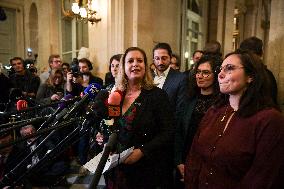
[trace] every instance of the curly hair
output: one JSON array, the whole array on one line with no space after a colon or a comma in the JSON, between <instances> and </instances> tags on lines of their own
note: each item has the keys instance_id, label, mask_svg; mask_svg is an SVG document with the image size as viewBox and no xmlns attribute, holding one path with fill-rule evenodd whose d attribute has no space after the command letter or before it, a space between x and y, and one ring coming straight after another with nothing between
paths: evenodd
<instances>
[{"instance_id":1,"label":"curly hair","mask_svg":"<svg viewBox=\"0 0 284 189\"><path fill-rule=\"evenodd\" d=\"M198 62L197 62L195 67L193 71L195 71L192 73L194 73L190 79L190 84L189 88L190 88L189 92L189 96L190 98L194 97L198 94L200 93L200 89L197 85L195 74L199 66L200 65L204 63L209 63L212 71L214 75L213 90L213 94L217 95L218 93L219 95L219 88L218 77L218 73L219 73L217 68L219 68L220 67L222 63L222 59L218 56L209 54L205 55L204 54Z\"/></svg>"}]
</instances>

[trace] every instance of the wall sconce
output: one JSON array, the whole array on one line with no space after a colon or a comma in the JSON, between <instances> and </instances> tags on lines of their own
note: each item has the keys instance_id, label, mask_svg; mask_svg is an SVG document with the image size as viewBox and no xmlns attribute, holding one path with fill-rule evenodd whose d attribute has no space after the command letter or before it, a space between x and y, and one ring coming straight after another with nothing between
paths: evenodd
<instances>
[{"instance_id":1,"label":"wall sconce","mask_svg":"<svg viewBox=\"0 0 284 189\"><path fill-rule=\"evenodd\" d=\"M71 10L65 10L64 8L64 4L65 6L64 0L62 0L62 11L64 16L73 19L75 16L77 20L83 20L86 24L89 20L93 26L94 23L97 23L102 20L101 19L96 17L97 12L97 8L98 8L96 0L75 0L74 4L73 2L72 5Z\"/></svg>"}]
</instances>

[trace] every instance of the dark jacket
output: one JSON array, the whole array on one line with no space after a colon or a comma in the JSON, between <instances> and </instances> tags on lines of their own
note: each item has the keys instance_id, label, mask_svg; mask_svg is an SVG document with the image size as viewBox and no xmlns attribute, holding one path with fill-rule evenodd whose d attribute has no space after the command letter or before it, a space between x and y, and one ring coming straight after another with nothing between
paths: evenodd
<instances>
[{"instance_id":1,"label":"dark jacket","mask_svg":"<svg viewBox=\"0 0 284 189\"><path fill-rule=\"evenodd\" d=\"M188 76L178 71L171 68L168 74L162 89L166 91L168 95L170 101L171 107L175 108L174 109L175 115L177 119L181 114L183 111L183 107L185 103L188 99Z\"/></svg>"},{"instance_id":2,"label":"dark jacket","mask_svg":"<svg viewBox=\"0 0 284 189\"><path fill-rule=\"evenodd\" d=\"M153 188L159 186L162 188L167 188L167 184L170 180L172 174L171 170L174 136L173 118L169 101L166 93L162 90L156 87L150 90L142 90L139 100L135 102L137 112L132 124L135 126L132 140L129 143L129 147L133 146L136 148L140 148L144 155L139 161L131 165L126 165L122 164L120 167L123 171L125 175L129 188Z\"/></svg>"}]
</instances>

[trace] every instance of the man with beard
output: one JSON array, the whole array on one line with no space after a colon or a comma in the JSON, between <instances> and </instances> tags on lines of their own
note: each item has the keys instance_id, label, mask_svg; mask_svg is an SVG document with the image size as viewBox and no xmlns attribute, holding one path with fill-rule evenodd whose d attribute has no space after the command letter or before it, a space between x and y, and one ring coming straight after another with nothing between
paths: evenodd
<instances>
[{"instance_id":1,"label":"man with beard","mask_svg":"<svg viewBox=\"0 0 284 189\"><path fill-rule=\"evenodd\" d=\"M156 68L154 72L154 83L160 88L166 91L168 95L169 99L174 115L174 122L174 128L181 118L179 117L182 113L184 109L183 106L188 98L188 78L187 74L184 74L170 67L172 55L172 51L170 45L166 43L158 43L153 50L153 60ZM168 154L171 160L168 167L169 174L173 175L175 168L174 169L173 159L174 157L173 146L168 146L168 149L173 150ZM177 178L172 178L172 181L169 181L169 188L174 188L174 186L179 177L175 177Z\"/></svg>"},{"instance_id":2,"label":"man with beard","mask_svg":"<svg viewBox=\"0 0 284 189\"><path fill-rule=\"evenodd\" d=\"M182 106L186 100L188 96L188 77L184 74L178 71L171 68L170 67L172 55L172 51L170 45L166 43L159 43L154 47L153 52L153 60L156 67L154 79L154 83L160 88L166 91L168 95L171 105L172 106L175 113L174 116L177 121L178 117L183 110Z\"/></svg>"}]
</instances>

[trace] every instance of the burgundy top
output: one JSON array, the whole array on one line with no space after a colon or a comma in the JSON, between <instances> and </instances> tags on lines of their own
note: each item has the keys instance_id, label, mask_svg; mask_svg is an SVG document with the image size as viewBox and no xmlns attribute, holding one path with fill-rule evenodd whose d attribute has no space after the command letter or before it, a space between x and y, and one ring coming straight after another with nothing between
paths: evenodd
<instances>
[{"instance_id":1,"label":"burgundy top","mask_svg":"<svg viewBox=\"0 0 284 189\"><path fill-rule=\"evenodd\" d=\"M190 153L188 154L185 166L185 189L201 189L205 188L216 189L254 189L283 188L284 178L284 117L276 110L271 108L263 110L247 118L242 118L236 115L230 105L217 109L210 108L201 121L199 129L195 136ZM232 116L227 128L223 134L223 130L231 114Z\"/></svg>"}]
</instances>

